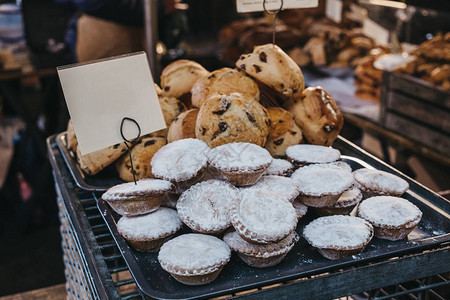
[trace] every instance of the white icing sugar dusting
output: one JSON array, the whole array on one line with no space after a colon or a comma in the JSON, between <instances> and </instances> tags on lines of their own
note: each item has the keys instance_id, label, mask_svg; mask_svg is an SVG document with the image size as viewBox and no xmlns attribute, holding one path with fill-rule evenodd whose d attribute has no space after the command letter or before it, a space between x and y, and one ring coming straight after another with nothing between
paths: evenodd
<instances>
[{"instance_id":1,"label":"white icing sugar dusting","mask_svg":"<svg viewBox=\"0 0 450 300\"><path fill-rule=\"evenodd\" d=\"M189 180L195 176L203 168L207 166L207 156L210 150L206 143L197 139L190 138L175 141L164 146L155 154L151 162L153 176L176 182Z\"/></svg>"},{"instance_id":2,"label":"white icing sugar dusting","mask_svg":"<svg viewBox=\"0 0 450 300\"><path fill-rule=\"evenodd\" d=\"M111 200L118 198L136 195L141 195L153 192L163 192L172 190L175 186L170 182L165 180L157 179L142 179L137 181L136 184L134 182L130 182L116 185L107 190L102 196L104 199Z\"/></svg>"},{"instance_id":3,"label":"white icing sugar dusting","mask_svg":"<svg viewBox=\"0 0 450 300\"><path fill-rule=\"evenodd\" d=\"M294 200L293 202L293 206L296 212L297 216L298 220L299 219L305 215L307 213L308 207L299 201Z\"/></svg>"},{"instance_id":4,"label":"white icing sugar dusting","mask_svg":"<svg viewBox=\"0 0 450 300\"><path fill-rule=\"evenodd\" d=\"M257 145L249 143L231 143L222 145L212 149L208 156L208 160L211 165L218 169L226 171L251 171L260 169L263 167L267 168L272 163L273 159L269 152L265 149Z\"/></svg>"},{"instance_id":5,"label":"white icing sugar dusting","mask_svg":"<svg viewBox=\"0 0 450 300\"><path fill-rule=\"evenodd\" d=\"M336 161L338 162L333 162L326 165L335 166L349 172L352 172L352 170L351 166L347 163L343 161Z\"/></svg>"},{"instance_id":6,"label":"white icing sugar dusting","mask_svg":"<svg viewBox=\"0 0 450 300\"><path fill-rule=\"evenodd\" d=\"M176 211L172 209L162 207L157 210L149 214L133 217L122 217L117 223L117 228L120 234L133 239L141 241L155 239L164 237L176 232L182 227L182 223Z\"/></svg>"},{"instance_id":7,"label":"white icing sugar dusting","mask_svg":"<svg viewBox=\"0 0 450 300\"><path fill-rule=\"evenodd\" d=\"M295 181L287 177L272 175L261 176L261 179L257 181L254 185L247 187L240 188L241 190L252 189L259 189L271 191L279 194L285 197L288 201L292 202L299 194L299 189Z\"/></svg>"},{"instance_id":8,"label":"white icing sugar dusting","mask_svg":"<svg viewBox=\"0 0 450 300\"><path fill-rule=\"evenodd\" d=\"M289 176L293 170L294 167L293 164L288 161L284 159L273 159L272 163L269 166L266 170L265 174L263 175L272 175L285 176Z\"/></svg>"},{"instance_id":9,"label":"white icing sugar dusting","mask_svg":"<svg viewBox=\"0 0 450 300\"><path fill-rule=\"evenodd\" d=\"M217 237L203 234L192 233L179 236L165 243L161 248L158 257L162 267L171 266L171 271L180 270L178 271L189 270L199 270L213 268L224 264L229 261L231 255L231 251L228 245Z\"/></svg>"},{"instance_id":10,"label":"white icing sugar dusting","mask_svg":"<svg viewBox=\"0 0 450 300\"><path fill-rule=\"evenodd\" d=\"M242 223L250 230L261 235L275 236L287 234L295 228L297 221L295 210L291 203L285 200L284 196L265 190L250 190L241 190L241 200L239 204L239 209L238 213Z\"/></svg>"},{"instance_id":11,"label":"white icing sugar dusting","mask_svg":"<svg viewBox=\"0 0 450 300\"><path fill-rule=\"evenodd\" d=\"M364 188L376 191L381 191L389 193L397 193L401 194L408 190L409 186L407 181L393 174L384 171L362 168L364 169L359 169L353 172L356 181Z\"/></svg>"},{"instance_id":12,"label":"white icing sugar dusting","mask_svg":"<svg viewBox=\"0 0 450 300\"><path fill-rule=\"evenodd\" d=\"M355 187L353 187L343 193L333 207L339 208L340 207L344 207L357 204L361 201L363 196L362 193L359 188Z\"/></svg>"},{"instance_id":13,"label":"white icing sugar dusting","mask_svg":"<svg viewBox=\"0 0 450 300\"><path fill-rule=\"evenodd\" d=\"M221 231L231 225L231 221L229 215L230 204L233 199L237 199L240 197L239 190L230 184L229 183L217 180L209 180L196 184L181 194L177 204L177 209L181 219L190 227L194 230L197 226L204 230L210 231L217 230Z\"/></svg>"},{"instance_id":14,"label":"white icing sugar dusting","mask_svg":"<svg viewBox=\"0 0 450 300\"><path fill-rule=\"evenodd\" d=\"M311 165L300 168L296 171L294 173L291 177L297 184L302 194L310 196L321 196L329 194L335 195L343 192L351 187L354 183L353 175L347 171L341 169L334 166L329 166L326 164L319 164L317 165Z\"/></svg>"},{"instance_id":15,"label":"white icing sugar dusting","mask_svg":"<svg viewBox=\"0 0 450 300\"><path fill-rule=\"evenodd\" d=\"M333 216L321 217L313 221L306 226L303 231L304 238L314 247L321 248L332 248L337 247L350 249L359 247L366 243L371 237L373 232L372 227L368 222L363 219L357 217L338 215Z\"/></svg>"},{"instance_id":16,"label":"white icing sugar dusting","mask_svg":"<svg viewBox=\"0 0 450 300\"><path fill-rule=\"evenodd\" d=\"M229 245L231 249L251 256L258 257L269 257L277 255L283 254L291 250L294 245L298 240L298 236L295 231L291 232L288 236L276 243L264 244L254 244L250 243L245 240L235 231L229 231L224 235L223 240Z\"/></svg>"},{"instance_id":17,"label":"white icing sugar dusting","mask_svg":"<svg viewBox=\"0 0 450 300\"><path fill-rule=\"evenodd\" d=\"M300 144L291 146L286 149L286 154L290 161L294 161L300 163L328 163L336 161L340 158L340 151L336 149L329 147L316 145L304 144Z\"/></svg>"},{"instance_id":18,"label":"white icing sugar dusting","mask_svg":"<svg viewBox=\"0 0 450 300\"><path fill-rule=\"evenodd\" d=\"M407 200L402 198L390 196L375 196L362 201L358 209L358 216L359 216L367 220L376 226L378 225L393 226L401 226L418 219L422 218L422 213L419 208Z\"/></svg>"}]
</instances>

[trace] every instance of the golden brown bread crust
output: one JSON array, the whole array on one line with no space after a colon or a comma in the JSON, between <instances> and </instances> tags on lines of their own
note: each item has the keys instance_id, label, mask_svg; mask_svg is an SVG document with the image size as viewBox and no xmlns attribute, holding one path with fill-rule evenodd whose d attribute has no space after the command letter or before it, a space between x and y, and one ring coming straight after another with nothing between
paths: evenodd
<instances>
[{"instance_id":1,"label":"golden brown bread crust","mask_svg":"<svg viewBox=\"0 0 450 300\"><path fill-rule=\"evenodd\" d=\"M172 123L169 129L167 138L169 143L177 140L189 138L194 138L196 137L195 133L195 129L197 117L199 110L197 109L191 109L180 114Z\"/></svg>"},{"instance_id":2,"label":"golden brown bread crust","mask_svg":"<svg viewBox=\"0 0 450 300\"><path fill-rule=\"evenodd\" d=\"M302 133L300 128L296 124L291 113L282 108L278 107L271 107L267 109L269 117L270 123L269 132L266 143L264 147L268 150L273 157L285 157L287 147L301 143L302 139Z\"/></svg>"},{"instance_id":3,"label":"golden brown bread crust","mask_svg":"<svg viewBox=\"0 0 450 300\"><path fill-rule=\"evenodd\" d=\"M228 95L235 92L240 93L245 97L243 98L252 101L259 101L260 93L256 82L240 70L228 68L223 68L212 72L209 76L207 76L199 79L192 88L191 92L192 96L191 100L194 107L200 108L203 103L212 95L217 94Z\"/></svg>"},{"instance_id":4,"label":"golden brown bread crust","mask_svg":"<svg viewBox=\"0 0 450 300\"><path fill-rule=\"evenodd\" d=\"M198 114L195 133L197 138L207 143L210 148L233 142L244 142L253 143L263 147L265 143L268 132L269 119L265 108L259 102L246 99L240 93L233 93L230 95L215 95L209 98L201 107Z\"/></svg>"},{"instance_id":5,"label":"golden brown bread crust","mask_svg":"<svg viewBox=\"0 0 450 300\"><path fill-rule=\"evenodd\" d=\"M148 136L142 138L131 150L131 154L133 162L133 166L135 171L136 180L147 178L154 178L151 172L151 165L150 163L153 156L158 150L166 144L166 139L161 137L156 137ZM129 155L123 155L116 163L116 168L119 174L119 177L124 180L129 182L133 181L133 177Z\"/></svg>"},{"instance_id":6,"label":"golden brown bread crust","mask_svg":"<svg viewBox=\"0 0 450 300\"><path fill-rule=\"evenodd\" d=\"M164 68L161 74L161 85L164 95L171 97L179 98L185 94L189 93L192 87L197 80L208 75L209 73L205 68L196 62L189 60L182 59L177 61L173 62Z\"/></svg>"},{"instance_id":7,"label":"golden brown bread crust","mask_svg":"<svg viewBox=\"0 0 450 300\"><path fill-rule=\"evenodd\" d=\"M127 149L123 142L115 145L101 150L86 154L87 155L82 155L78 146L76 151L77 155L77 160L80 167L86 174L90 175L94 175L96 174L115 161L123 154L127 151Z\"/></svg>"},{"instance_id":8,"label":"golden brown bread crust","mask_svg":"<svg viewBox=\"0 0 450 300\"><path fill-rule=\"evenodd\" d=\"M265 44L267 45L256 46L252 53L242 55L236 62L236 66L257 80L265 84L286 97L300 97L304 87L304 82L303 75L298 65L278 46L271 44Z\"/></svg>"},{"instance_id":9,"label":"golden brown bread crust","mask_svg":"<svg viewBox=\"0 0 450 300\"><path fill-rule=\"evenodd\" d=\"M300 99L290 101L286 103L286 107L294 116L295 121L302 131L303 135L309 144L331 146L333 142L337 137L343 126L343 116L336 102L329 93L320 87L311 87L306 89L305 89Z\"/></svg>"}]
</instances>

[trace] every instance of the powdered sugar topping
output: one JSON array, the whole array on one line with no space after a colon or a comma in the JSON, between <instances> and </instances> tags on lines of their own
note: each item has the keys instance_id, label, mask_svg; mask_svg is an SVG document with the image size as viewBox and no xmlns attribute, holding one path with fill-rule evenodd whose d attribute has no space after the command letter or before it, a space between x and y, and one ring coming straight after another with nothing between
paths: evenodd
<instances>
[{"instance_id":1,"label":"powdered sugar topping","mask_svg":"<svg viewBox=\"0 0 450 300\"><path fill-rule=\"evenodd\" d=\"M334 166L329 166L326 164L318 164L303 167L298 169L291 177L297 184L300 190L300 193L305 195L312 196L335 195L343 192L351 187L354 183L354 179L351 173Z\"/></svg>"},{"instance_id":2,"label":"powdered sugar topping","mask_svg":"<svg viewBox=\"0 0 450 300\"><path fill-rule=\"evenodd\" d=\"M321 217L313 221L306 226L303 231L304 238L314 247L321 248L340 248L349 250L361 247L371 239L373 234L373 229L371 225L363 219L356 217L339 215L333 216Z\"/></svg>"},{"instance_id":3,"label":"powdered sugar topping","mask_svg":"<svg viewBox=\"0 0 450 300\"><path fill-rule=\"evenodd\" d=\"M375 196L377 197L372 197L365 200L361 203L358 209L358 216L367 220L376 226L390 226L394 227L403 226L413 221L418 221L422 217L422 213L419 208L407 200L402 198L390 196Z\"/></svg>"},{"instance_id":4,"label":"powdered sugar topping","mask_svg":"<svg viewBox=\"0 0 450 300\"><path fill-rule=\"evenodd\" d=\"M289 178L281 176L271 175L265 175L267 176L262 176L260 180L253 185L252 186L240 188L241 190L254 189L259 189L271 191L279 194L285 197L288 201L292 202L299 194L299 189L295 181Z\"/></svg>"},{"instance_id":5,"label":"powdered sugar topping","mask_svg":"<svg viewBox=\"0 0 450 300\"><path fill-rule=\"evenodd\" d=\"M227 263L230 259L231 251L228 245L224 242L216 237L208 235L192 233L179 236L165 243L161 248L158 257L159 262L165 270L182 275L197 275L210 273L216 271L217 268Z\"/></svg>"},{"instance_id":6,"label":"powdered sugar topping","mask_svg":"<svg viewBox=\"0 0 450 300\"><path fill-rule=\"evenodd\" d=\"M151 240L164 237L174 233L182 228L182 223L176 211L172 209L162 207L151 213L144 215L133 217L122 217L117 223L117 228L121 235L130 238L141 241Z\"/></svg>"},{"instance_id":7,"label":"powdered sugar topping","mask_svg":"<svg viewBox=\"0 0 450 300\"><path fill-rule=\"evenodd\" d=\"M230 204L233 199L239 199L239 190L227 182L216 180L208 180L197 184L185 191L180 197L177 204L177 209L181 219L193 230L215 231L219 232L225 229L231 225L231 221L229 215Z\"/></svg>"},{"instance_id":8,"label":"powdered sugar topping","mask_svg":"<svg viewBox=\"0 0 450 300\"><path fill-rule=\"evenodd\" d=\"M340 158L340 151L336 149L329 147L316 145L304 144L300 144L291 146L286 149L286 154L289 160L295 163L305 163L307 164L312 163L328 163L336 161Z\"/></svg>"},{"instance_id":9,"label":"powdered sugar topping","mask_svg":"<svg viewBox=\"0 0 450 300\"><path fill-rule=\"evenodd\" d=\"M175 141L164 146L154 155L151 162L153 175L168 180L178 182L188 180L196 176L201 169L206 167L207 163L207 156L210 150L206 143L200 140L189 138Z\"/></svg>"},{"instance_id":10,"label":"powdered sugar topping","mask_svg":"<svg viewBox=\"0 0 450 300\"><path fill-rule=\"evenodd\" d=\"M279 237L278 240L284 237L296 227L297 221L295 210L290 202L286 201L284 197L276 193L265 190L241 190L241 199L235 212L231 211L233 225L238 231L243 229L241 225L247 230L255 234L255 238L267 236Z\"/></svg>"},{"instance_id":11,"label":"powdered sugar topping","mask_svg":"<svg viewBox=\"0 0 450 300\"><path fill-rule=\"evenodd\" d=\"M354 172L353 173L356 181L360 184L362 189L367 189L373 191L377 191L384 192L389 194L391 193L400 195L407 191L409 187L409 185L407 181L393 174L384 171L362 168L364 169L359 169Z\"/></svg>"},{"instance_id":12,"label":"powdered sugar topping","mask_svg":"<svg viewBox=\"0 0 450 300\"><path fill-rule=\"evenodd\" d=\"M122 200L125 198L132 196L138 196L156 192L159 193L170 191L174 189L174 185L170 182L165 180L157 179L146 179L138 180L136 185L134 182L130 182L116 185L107 190L102 196L103 199L108 200Z\"/></svg>"},{"instance_id":13,"label":"powdered sugar topping","mask_svg":"<svg viewBox=\"0 0 450 300\"><path fill-rule=\"evenodd\" d=\"M231 143L219 146L211 150L208 157L208 162L215 168L226 171L251 171L258 170L262 168L267 168L272 162L273 158L267 150L257 145L249 143Z\"/></svg>"},{"instance_id":14,"label":"powdered sugar topping","mask_svg":"<svg viewBox=\"0 0 450 300\"><path fill-rule=\"evenodd\" d=\"M265 175L271 175L286 176L290 176L293 171L294 166L293 165L293 164L288 161L284 159L273 159L272 163L269 166L266 170Z\"/></svg>"}]
</instances>

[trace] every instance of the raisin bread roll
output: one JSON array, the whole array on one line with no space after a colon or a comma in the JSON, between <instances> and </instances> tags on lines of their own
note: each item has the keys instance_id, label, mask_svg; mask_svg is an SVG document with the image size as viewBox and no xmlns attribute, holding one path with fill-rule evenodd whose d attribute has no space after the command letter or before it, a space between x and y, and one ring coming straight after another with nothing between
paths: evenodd
<instances>
[{"instance_id":1,"label":"raisin bread roll","mask_svg":"<svg viewBox=\"0 0 450 300\"><path fill-rule=\"evenodd\" d=\"M73 126L71 119L69 119L67 127L66 141L66 145L68 149L74 152L78 151L77 150L78 143L77 139Z\"/></svg>"},{"instance_id":2,"label":"raisin bread roll","mask_svg":"<svg viewBox=\"0 0 450 300\"><path fill-rule=\"evenodd\" d=\"M195 133L195 129L197 117L199 110L197 109L191 109L180 114L172 123L169 129L167 138L169 143L177 140L189 138L194 138L196 137Z\"/></svg>"},{"instance_id":3,"label":"raisin bread roll","mask_svg":"<svg viewBox=\"0 0 450 300\"><path fill-rule=\"evenodd\" d=\"M235 69L227 68L223 68L213 72L208 76L202 78L197 81L192 88L191 92L192 96L192 105L198 108L211 96L215 94L229 95L234 92L241 93L244 97L245 100L254 101L259 101L260 93L258 86L255 81L245 74L247 73Z\"/></svg>"},{"instance_id":4,"label":"raisin bread roll","mask_svg":"<svg viewBox=\"0 0 450 300\"><path fill-rule=\"evenodd\" d=\"M302 139L302 133L299 127L297 126L291 113L281 108L277 107L271 107L267 109L270 122L269 132L265 146L265 147L270 153L274 157L283 157L286 155L286 151L287 147L301 143Z\"/></svg>"},{"instance_id":5,"label":"raisin bread roll","mask_svg":"<svg viewBox=\"0 0 450 300\"><path fill-rule=\"evenodd\" d=\"M123 154L127 151L127 149L124 143L120 143L113 146L108 147L104 149L82 155L78 145L76 150L77 156L77 161L82 171L89 175L94 175L96 174L111 164L119 158Z\"/></svg>"},{"instance_id":6,"label":"raisin bread roll","mask_svg":"<svg viewBox=\"0 0 450 300\"><path fill-rule=\"evenodd\" d=\"M192 87L197 80L208 75L209 73L205 68L196 62L189 60L182 59L173 62L164 68L161 74L161 86L164 92L164 95L171 97L179 98L184 95L190 93Z\"/></svg>"},{"instance_id":7,"label":"raisin bread roll","mask_svg":"<svg viewBox=\"0 0 450 300\"><path fill-rule=\"evenodd\" d=\"M154 178L151 172L151 166L150 162L156 152L166 144L166 139L161 137L146 136L139 140L135 146L130 150L134 168L136 180L147 178ZM120 178L124 180L129 182L133 181L133 177L129 155L123 155L115 164L117 170Z\"/></svg>"},{"instance_id":8,"label":"raisin bread roll","mask_svg":"<svg viewBox=\"0 0 450 300\"><path fill-rule=\"evenodd\" d=\"M320 87L310 87L305 89L301 98L287 102L286 107L294 116L295 122L301 129L304 137L309 144L330 146L337 137L343 126L343 116L336 102L329 93Z\"/></svg>"},{"instance_id":9,"label":"raisin bread roll","mask_svg":"<svg viewBox=\"0 0 450 300\"><path fill-rule=\"evenodd\" d=\"M197 138L205 142L211 148L233 142L244 142L253 143L263 147L267 139L269 121L266 109L258 102L247 99L242 95L238 93L233 93L230 95L213 95L204 103L200 109L198 114L195 133Z\"/></svg>"},{"instance_id":10,"label":"raisin bread roll","mask_svg":"<svg viewBox=\"0 0 450 300\"><path fill-rule=\"evenodd\" d=\"M271 44L265 44L267 45L256 46L252 53L242 55L236 62L236 66L257 80L268 86L287 97L300 97L304 87L304 82L303 75L298 65L278 46Z\"/></svg>"},{"instance_id":11,"label":"raisin bread roll","mask_svg":"<svg viewBox=\"0 0 450 300\"><path fill-rule=\"evenodd\" d=\"M151 136L158 137L167 137L168 129L172 123L180 113L186 110L186 106L180 101L174 97L160 96L159 99L160 106L164 117L167 128L155 132L150 134Z\"/></svg>"}]
</instances>

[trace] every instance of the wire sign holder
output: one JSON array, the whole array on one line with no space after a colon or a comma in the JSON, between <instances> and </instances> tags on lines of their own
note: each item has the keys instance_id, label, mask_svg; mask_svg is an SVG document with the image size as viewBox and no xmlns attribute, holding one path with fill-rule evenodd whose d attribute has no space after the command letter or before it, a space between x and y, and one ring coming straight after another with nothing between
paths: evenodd
<instances>
[{"instance_id":1,"label":"wire sign holder","mask_svg":"<svg viewBox=\"0 0 450 300\"><path fill-rule=\"evenodd\" d=\"M141 133L141 129L137 121L133 119L128 117L124 117L121 122L120 128L120 132L122 137L124 141L125 146L127 147L129 156L130 162L133 178L135 185L137 185L137 181L136 180L132 157L131 154L131 149L129 145L127 144L129 143L132 145L138 141L140 137ZM125 121L129 121L133 123L137 126L138 132L137 137L132 140L131 141L126 138L123 132L123 128L124 124Z\"/></svg>"},{"instance_id":2,"label":"wire sign holder","mask_svg":"<svg viewBox=\"0 0 450 300\"><path fill-rule=\"evenodd\" d=\"M280 7L276 10L268 10L266 7L266 0L263 1L263 6L264 12L265 12L270 15L273 15L273 31L272 44L275 45L276 29L276 24L278 13L282 10L284 5L284 1L282 0L281 0L280 5Z\"/></svg>"}]
</instances>

